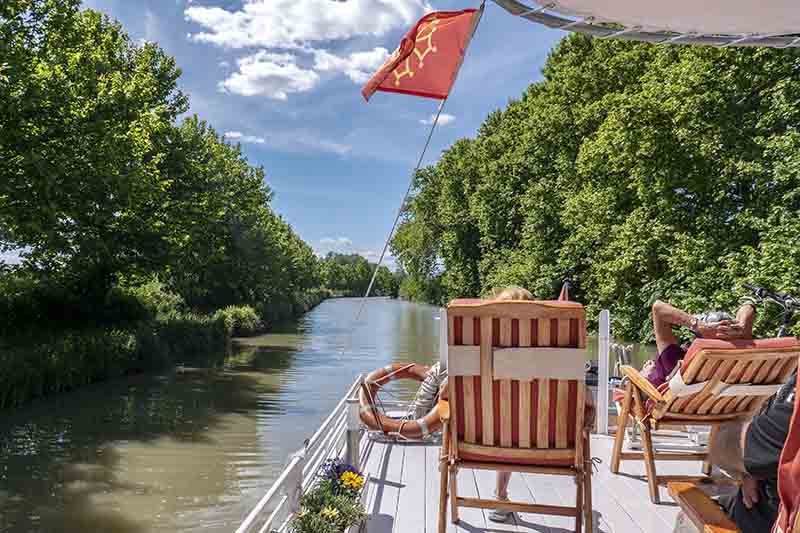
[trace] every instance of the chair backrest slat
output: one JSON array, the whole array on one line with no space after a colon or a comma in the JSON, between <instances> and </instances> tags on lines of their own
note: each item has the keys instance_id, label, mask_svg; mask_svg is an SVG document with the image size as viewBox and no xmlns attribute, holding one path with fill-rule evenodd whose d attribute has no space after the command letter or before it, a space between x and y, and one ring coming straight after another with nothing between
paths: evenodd
<instances>
[{"instance_id":1,"label":"chair backrest slat","mask_svg":"<svg viewBox=\"0 0 800 533\"><path fill-rule=\"evenodd\" d=\"M679 390L669 389L666 393L667 402L655 408L654 414L657 419L665 416L678 417L682 415L703 416L747 416L757 409L797 369L797 358L800 353L800 342L794 338L773 339L725 342L716 340L699 340L694 342L682 364L680 377L686 385L704 385L700 391L685 390L682 394Z\"/></svg>"},{"instance_id":2,"label":"chair backrest slat","mask_svg":"<svg viewBox=\"0 0 800 533\"><path fill-rule=\"evenodd\" d=\"M448 334L451 412L454 419L453 429L456 442L494 447L530 449L573 449L579 439L584 417L585 389L583 376L586 336L585 314L582 306L573 302L509 301L500 302L456 301L448 306ZM479 346L479 351L474 349L468 346Z\"/></svg>"}]
</instances>

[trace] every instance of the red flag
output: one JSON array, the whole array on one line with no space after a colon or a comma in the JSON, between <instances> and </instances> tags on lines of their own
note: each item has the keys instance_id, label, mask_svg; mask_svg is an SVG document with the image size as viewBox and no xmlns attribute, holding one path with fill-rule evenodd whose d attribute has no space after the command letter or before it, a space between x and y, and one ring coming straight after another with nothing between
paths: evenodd
<instances>
[{"instance_id":1,"label":"red flag","mask_svg":"<svg viewBox=\"0 0 800 533\"><path fill-rule=\"evenodd\" d=\"M377 91L395 92L439 99L446 99L455 79L483 7L479 10L471 9L453 12L433 12L423 17L405 36L397 49L362 89L362 94L367 101Z\"/></svg>"}]
</instances>

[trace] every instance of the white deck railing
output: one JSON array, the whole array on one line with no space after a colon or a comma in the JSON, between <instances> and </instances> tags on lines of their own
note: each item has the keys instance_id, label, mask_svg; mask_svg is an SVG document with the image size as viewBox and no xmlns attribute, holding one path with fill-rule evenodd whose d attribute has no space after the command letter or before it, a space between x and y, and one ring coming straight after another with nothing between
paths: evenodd
<instances>
[{"instance_id":1,"label":"white deck railing","mask_svg":"<svg viewBox=\"0 0 800 533\"><path fill-rule=\"evenodd\" d=\"M260 500L237 529L235 533L268 533L284 531L293 513L297 511L300 498L305 491L309 489L320 466L328 459L343 456L347 462L358 468L361 458L361 445L362 433L359 419L358 388L363 377L359 376L349 388L345 395L303 448L290 456L288 464L268 491Z\"/></svg>"}]
</instances>

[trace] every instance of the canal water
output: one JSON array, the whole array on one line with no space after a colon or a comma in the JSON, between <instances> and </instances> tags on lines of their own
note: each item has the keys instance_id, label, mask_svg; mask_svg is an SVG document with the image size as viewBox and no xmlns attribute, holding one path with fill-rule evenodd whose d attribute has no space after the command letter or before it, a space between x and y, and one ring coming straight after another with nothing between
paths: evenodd
<instances>
[{"instance_id":1,"label":"canal water","mask_svg":"<svg viewBox=\"0 0 800 533\"><path fill-rule=\"evenodd\" d=\"M360 299L328 300L296 322L263 336L239 341L224 370L186 369L155 375L135 376L40 400L20 409L0 411L0 532L82 532L132 533L187 531L232 532L281 471L288 455L303 445L359 373L393 362L417 361L428 364L438 358L439 310L431 306L378 298L369 300L358 324L353 323Z\"/></svg>"}]
</instances>

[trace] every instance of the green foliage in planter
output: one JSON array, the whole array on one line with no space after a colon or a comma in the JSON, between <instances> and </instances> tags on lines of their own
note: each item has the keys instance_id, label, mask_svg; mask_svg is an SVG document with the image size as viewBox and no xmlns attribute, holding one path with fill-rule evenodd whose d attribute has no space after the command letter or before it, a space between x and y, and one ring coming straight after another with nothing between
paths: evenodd
<instances>
[{"instance_id":1,"label":"green foliage in planter","mask_svg":"<svg viewBox=\"0 0 800 533\"><path fill-rule=\"evenodd\" d=\"M301 499L301 510L293 519L290 525L290 530L294 533L340 533L364 519L365 513L357 495L348 491L340 492L335 481L324 479Z\"/></svg>"},{"instance_id":2,"label":"green foliage in planter","mask_svg":"<svg viewBox=\"0 0 800 533\"><path fill-rule=\"evenodd\" d=\"M354 468L337 460L330 460L321 469L321 480L307 493L301 499L300 510L289 524L289 530L293 533L342 533L350 527L357 524L365 518L365 512L359 498L364 482L364 476Z\"/></svg>"}]
</instances>

